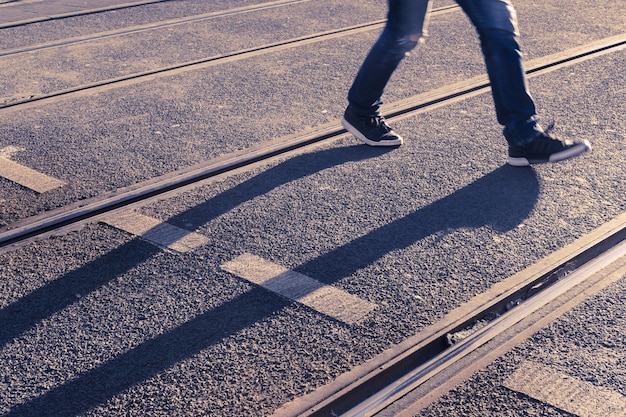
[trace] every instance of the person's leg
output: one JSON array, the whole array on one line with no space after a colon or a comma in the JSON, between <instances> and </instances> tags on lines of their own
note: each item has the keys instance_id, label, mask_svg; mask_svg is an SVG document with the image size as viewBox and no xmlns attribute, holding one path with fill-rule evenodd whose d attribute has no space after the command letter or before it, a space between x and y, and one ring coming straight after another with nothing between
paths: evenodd
<instances>
[{"instance_id":1,"label":"person's leg","mask_svg":"<svg viewBox=\"0 0 626 417\"><path fill-rule=\"evenodd\" d=\"M517 16L509 0L458 0L457 2L462 8L477 30L491 86L498 122L504 126L504 134L509 144L522 144L528 142L541 133L541 129L538 125L535 104L528 90L518 38Z\"/></svg>"},{"instance_id":2,"label":"person's leg","mask_svg":"<svg viewBox=\"0 0 626 417\"><path fill-rule=\"evenodd\" d=\"M426 33L429 4L429 0L389 0L389 7L386 25L381 35L370 51L363 63L348 93L348 100L351 107L359 114L365 116L378 116L382 94L390 78L400 63Z\"/></svg>"},{"instance_id":3,"label":"person's leg","mask_svg":"<svg viewBox=\"0 0 626 417\"><path fill-rule=\"evenodd\" d=\"M421 38L426 35L426 30L430 0L389 0L389 7L387 23L381 35L370 51L363 63L348 93L348 100L349 104L344 114L342 121L343 126L358 139L372 146L397 146L402 144L402 138L391 129L380 114L381 97L390 78L402 60L418 43Z\"/></svg>"},{"instance_id":4,"label":"person's leg","mask_svg":"<svg viewBox=\"0 0 626 417\"><path fill-rule=\"evenodd\" d=\"M555 162L578 155L590 149L590 144L586 141L579 143L561 141L551 137L539 124L535 104L528 90L518 38L517 16L510 0L456 0L477 30L491 86L498 122L504 126L503 133L509 145L509 155L508 162L513 165L523 166L540 162Z\"/></svg>"}]
</instances>

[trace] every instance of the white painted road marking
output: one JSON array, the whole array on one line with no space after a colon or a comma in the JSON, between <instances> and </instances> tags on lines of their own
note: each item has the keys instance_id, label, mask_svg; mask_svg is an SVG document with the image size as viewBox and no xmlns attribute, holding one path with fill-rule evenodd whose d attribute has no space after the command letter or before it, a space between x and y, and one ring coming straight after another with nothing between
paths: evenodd
<instances>
[{"instance_id":1,"label":"white painted road marking","mask_svg":"<svg viewBox=\"0 0 626 417\"><path fill-rule=\"evenodd\" d=\"M374 309L377 305L361 299L351 294L320 282L297 272L292 271L254 255L246 253L222 265L222 269L265 288L282 296L301 303L324 314L349 324L356 323Z\"/></svg>"},{"instance_id":2,"label":"white painted road marking","mask_svg":"<svg viewBox=\"0 0 626 417\"><path fill-rule=\"evenodd\" d=\"M0 176L39 193L43 193L66 185L66 183L62 181L39 172L10 160L6 155L11 153L12 149L5 148L0 154Z\"/></svg>"},{"instance_id":3,"label":"white painted road marking","mask_svg":"<svg viewBox=\"0 0 626 417\"><path fill-rule=\"evenodd\" d=\"M207 243L208 239L204 236L172 225L157 219L132 211L124 211L126 212L116 213L103 219L104 223L142 238L159 246L168 248L178 252L188 252L197 248Z\"/></svg>"},{"instance_id":4,"label":"white painted road marking","mask_svg":"<svg viewBox=\"0 0 626 417\"><path fill-rule=\"evenodd\" d=\"M605 388L596 386L590 383L559 372L547 366L535 362L525 361L518 370L508 377L503 386L581 417L621 417L626 416L626 398L621 393Z\"/></svg>"}]
</instances>

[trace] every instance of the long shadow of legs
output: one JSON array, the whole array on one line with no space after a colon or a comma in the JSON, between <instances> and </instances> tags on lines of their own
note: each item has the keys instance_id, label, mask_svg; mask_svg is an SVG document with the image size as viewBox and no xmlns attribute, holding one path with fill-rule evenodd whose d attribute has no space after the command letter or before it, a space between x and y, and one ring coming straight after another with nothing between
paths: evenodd
<instances>
[{"instance_id":1,"label":"long shadow of legs","mask_svg":"<svg viewBox=\"0 0 626 417\"><path fill-rule=\"evenodd\" d=\"M330 149L298 156L287 160L220 194L169 219L168 223L182 227L187 223L198 225L207 223L220 215L228 212L239 205L256 197L263 195L280 186L323 170L350 162L356 162L379 156L391 151L394 148L376 148L360 145Z\"/></svg>"},{"instance_id":2,"label":"long shadow of legs","mask_svg":"<svg viewBox=\"0 0 626 417\"><path fill-rule=\"evenodd\" d=\"M106 284L158 253L161 249L140 240L136 239L111 251L104 256L43 286L6 307L0 310L0 348L44 319L65 308L77 301L76 294L87 294Z\"/></svg>"},{"instance_id":3,"label":"long shadow of legs","mask_svg":"<svg viewBox=\"0 0 626 417\"><path fill-rule=\"evenodd\" d=\"M22 405L15 407L3 417L53 417L78 415L104 403L117 394L156 375L160 372L194 355L238 331L252 325L259 320L285 307L287 302L277 297L269 297L266 291L260 288L256 288L214 309L193 319L173 330L145 342L141 345L78 377Z\"/></svg>"},{"instance_id":4,"label":"long shadow of legs","mask_svg":"<svg viewBox=\"0 0 626 417\"><path fill-rule=\"evenodd\" d=\"M6 416L32 416L75 415L93 408L125 390L192 356L284 307L286 302L276 297L268 297L266 290L256 288L214 309L205 313L166 333L156 337L102 365L24 404L13 408ZM497 230L506 231L518 225L533 209L539 193L538 182L534 171L504 166L449 196L395 221L303 265L299 269L329 283L334 282L375 261L394 249L405 248L430 234L454 228L490 226ZM303 168L301 162L293 166L296 172L289 174L277 170L274 185L320 170L320 166ZM207 214L193 208L195 219L205 221L216 215L217 211ZM256 179L245 185L253 195L258 195L259 189L254 187ZM221 211L234 204L224 200ZM46 314L66 304L44 310ZM252 195L244 195L241 201L249 200Z\"/></svg>"},{"instance_id":5,"label":"long shadow of legs","mask_svg":"<svg viewBox=\"0 0 626 417\"><path fill-rule=\"evenodd\" d=\"M42 320L76 302L76 293L87 294L128 271L158 253L159 249L138 239L113 250L106 255L41 287L10 305L0 310L0 348L10 341ZM274 188L333 166L379 156L389 151L388 149L375 149L365 146L353 146L346 148L337 148L296 156L207 201L192 208L174 217L169 221L173 224L191 221L199 224L207 222L246 201L268 192Z\"/></svg>"},{"instance_id":6,"label":"long shadow of legs","mask_svg":"<svg viewBox=\"0 0 626 417\"><path fill-rule=\"evenodd\" d=\"M349 276L359 269L371 264L394 249L402 249L432 234L462 227L473 228L489 226L498 231L507 231L519 225L529 214L535 206L539 193L539 184L534 170L515 168L505 165L450 195L419 210L356 239L297 268L301 272L327 283L336 282L342 278Z\"/></svg>"}]
</instances>

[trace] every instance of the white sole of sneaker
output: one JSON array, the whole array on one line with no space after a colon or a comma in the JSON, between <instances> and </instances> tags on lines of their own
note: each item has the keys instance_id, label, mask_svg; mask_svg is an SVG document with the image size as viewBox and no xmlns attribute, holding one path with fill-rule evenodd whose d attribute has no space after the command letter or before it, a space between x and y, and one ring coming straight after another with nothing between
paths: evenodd
<instances>
[{"instance_id":1,"label":"white sole of sneaker","mask_svg":"<svg viewBox=\"0 0 626 417\"><path fill-rule=\"evenodd\" d=\"M389 147L393 146L395 147L399 146L403 144L403 138L399 136L397 140L372 141L366 137L359 131L343 118L342 119L341 124L346 130L359 140L366 144L370 146L385 147Z\"/></svg>"},{"instance_id":2,"label":"white sole of sneaker","mask_svg":"<svg viewBox=\"0 0 626 417\"><path fill-rule=\"evenodd\" d=\"M544 163L553 163L558 162L572 158L591 150L591 145L589 141L586 140L561 152L556 153L552 155L546 160L529 160L524 157L511 157L510 155L507 159L507 164L518 167L528 166L533 164Z\"/></svg>"},{"instance_id":3,"label":"white sole of sneaker","mask_svg":"<svg viewBox=\"0 0 626 417\"><path fill-rule=\"evenodd\" d=\"M530 166L531 164L528 160L527 158L523 158L515 157L508 156L507 160L507 164L512 165L510 166L521 167Z\"/></svg>"},{"instance_id":4,"label":"white sole of sneaker","mask_svg":"<svg viewBox=\"0 0 626 417\"><path fill-rule=\"evenodd\" d=\"M571 158L579 155L591 149L591 145L589 141L586 140L561 152L551 155L549 162L557 162Z\"/></svg>"}]
</instances>

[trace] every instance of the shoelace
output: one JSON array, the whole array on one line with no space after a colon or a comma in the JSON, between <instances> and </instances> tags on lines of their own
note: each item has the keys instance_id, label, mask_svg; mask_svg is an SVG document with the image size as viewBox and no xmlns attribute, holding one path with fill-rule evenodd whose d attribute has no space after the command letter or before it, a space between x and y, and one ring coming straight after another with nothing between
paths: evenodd
<instances>
[{"instance_id":1,"label":"shoelace","mask_svg":"<svg viewBox=\"0 0 626 417\"><path fill-rule=\"evenodd\" d=\"M540 136L545 140L539 141L535 141L532 148L534 152L541 154L549 154L561 150L567 146L566 142L556 137L549 134L555 128L555 122L553 121L548 125Z\"/></svg>"},{"instance_id":2,"label":"shoelace","mask_svg":"<svg viewBox=\"0 0 626 417\"><path fill-rule=\"evenodd\" d=\"M555 122L553 121L549 123L549 125L544 129L543 134L543 136L555 140L559 140L556 138L551 136L550 133L554 128L555 126Z\"/></svg>"},{"instance_id":3,"label":"shoelace","mask_svg":"<svg viewBox=\"0 0 626 417\"><path fill-rule=\"evenodd\" d=\"M391 130L390 126L387 125L383 117L381 116L372 116L369 121L370 125L378 129L382 129L385 133L389 133Z\"/></svg>"}]
</instances>

